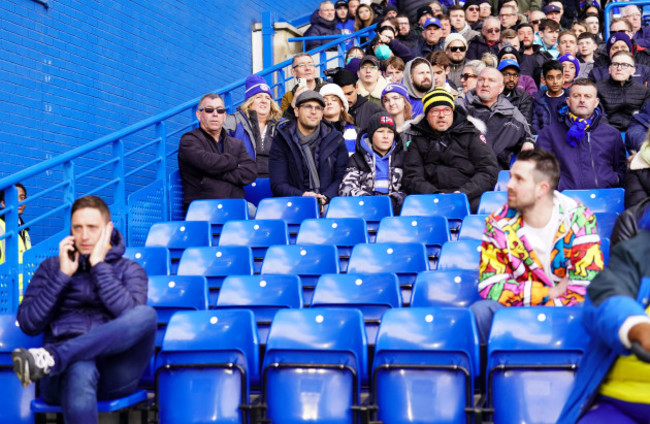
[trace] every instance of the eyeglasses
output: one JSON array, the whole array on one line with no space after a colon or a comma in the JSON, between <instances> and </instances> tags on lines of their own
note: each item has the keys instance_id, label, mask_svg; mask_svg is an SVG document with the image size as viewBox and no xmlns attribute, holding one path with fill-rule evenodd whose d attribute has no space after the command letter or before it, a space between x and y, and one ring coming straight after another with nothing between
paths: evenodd
<instances>
[{"instance_id":1,"label":"eyeglasses","mask_svg":"<svg viewBox=\"0 0 650 424\"><path fill-rule=\"evenodd\" d=\"M306 64L302 64L294 65L292 68L294 69L299 68L303 69L308 68L313 68L315 65L312 63L304 63Z\"/></svg>"},{"instance_id":2,"label":"eyeglasses","mask_svg":"<svg viewBox=\"0 0 650 424\"><path fill-rule=\"evenodd\" d=\"M614 68L621 69L623 70L632 68L636 65L632 65L627 63L611 63L611 66Z\"/></svg>"},{"instance_id":3,"label":"eyeglasses","mask_svg":"<svg viewBox=\"0 0 650 424\"><path fill-rule=\"evenodd\" d=\"M504 78L516 78L520 76L520 74L518 73L503 72L502 74Z\"/></svg>"},{"instance_id":4,"label":"eyeglasses","mask_svg":"<svg viewBox=\"0 0 650 424\"><path fill-rule=\"evenodd\" d=\"M491 34L494 33L500 33L501 30L498 28L492 28L488 29L485 29L486 32Z\"/></svg>"},{"instance_id":5,"label":"eyeglasses","mask_svg":"<svg viewBox=\"0 0 650 424\"><path fill-rule=\"evenodd\" d=\"M364 65L366 66L361 66L360 69L364 70L371 69L375 69L379 68L375 65Z\"/></svg>"},{"instance_id":6,"label":"eyeglasses","mask_svg":"<svg viewBox=\"0 0 650 424\"><path fill-rule=\"evenodd\" d=\"M530 24L535 25L539 25L541 22L541 20L532 20L531 19Z\"/></svg>"},{"instance_id":7,"label":"eyeglasses","mask_svg":"<svg viewBox=\"0 0 650 424\"><path fill-rule=\"evenodd\" d=\"M472 12L478 12L479 10L479 8L477 7L469 7L468 6L467 11Z\"/></svg>"},{"instance_id":8,"label":"eyeglasses","mask_svg":"<svg viewBox=\"0 0 650 424\"><path fill-rule=\"evenodd\" d=\"M511 14L503 13L505 14L500 14L499 17L504 17L517 16L513 13L509 13Z\"/></svg>"},{"instance_id":9,"label":"eyeglasses","mask_svg":"<svg viewBox=\"0 0 650 424\"><path fill-rule=\"evenodd\" d=\"M314 111L318 112L322 112L324 108L323 107L319 105L314 105L308 104L306 105L300 105L299 107L304 109L310 112L314 112Z\"/></svg>"},{"instance_id":10,"label":"eyeglasses","mask_svg":"<svg viewBox=\"0 0 650 424\"><path fill-rule=\"evenodd\" d=\"M437 109L435 108L429 110L429 113L440 116L447 116L451 115L453 111L451 107L443 107L445 108L441 108Z\"/></svg>"},{"instance_id":11,"label":"eyeglasses","mask_svg":"<svg viewBox=\"0 0 650 424\"><path fill-rule=\"evenodd\" d=\"M464 79L477 78L477 75L473 74L465 73L460 76L461 79Z\"/></svg>"},{"instance_id":12,"label":"eyeglasses","mask_svg":"<svg viewBox=\"0 0 650 424\"><path fill-rule=\"evenodd\" d=\"M407 26L411 24L408 22L397 22L397 25L400 26Z\"/></svg>"},{"instance_id":13,"label":"eyeglasses","mask_svg":"<svg viewBox=\"0 0 650 424\"><path fill-rule=\"evenodd\" d=\"M466 47L464 46L451 46L447 48L452 52L464 52L466 51Z\"/></svg>"},{"instance_id":14,"label":"eyeglasses","mask_svg":"<svg viewBox=\"0 0 650 424\"><path fill-rule=\"evenodd\" d=\"M226 113L226 109L222 107L215 108L213 107L205 107L198 110L204 112L207 114L212 114L216 111L217 113L221 115Z\"/></svg>"}]
</instances>

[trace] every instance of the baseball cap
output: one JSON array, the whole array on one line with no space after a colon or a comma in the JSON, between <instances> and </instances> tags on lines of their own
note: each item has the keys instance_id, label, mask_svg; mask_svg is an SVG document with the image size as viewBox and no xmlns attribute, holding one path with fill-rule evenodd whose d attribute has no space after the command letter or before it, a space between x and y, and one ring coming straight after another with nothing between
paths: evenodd
<instances>
[{"instance_id":1,"label":"baseball cap","mask_svg":"<svg viewBox=\"0 0 650 424\"><path fill-rule=\"evenodd\" d=\"M518 70L520 70L520 66L519 65L515 60L511 59L503 59L498 65L498 70L501 71L509 67L514 67Z\"/></svg>"}]
</instances>

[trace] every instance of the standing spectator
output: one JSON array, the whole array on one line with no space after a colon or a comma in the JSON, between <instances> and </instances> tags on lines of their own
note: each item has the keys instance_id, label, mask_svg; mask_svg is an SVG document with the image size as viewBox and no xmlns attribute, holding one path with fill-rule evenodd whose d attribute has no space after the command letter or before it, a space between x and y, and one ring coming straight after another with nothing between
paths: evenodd
<instances>
[{"instance_id":1,"label":"standing spectator","mask_svg":"<svg viewBox=\"0 0 650 424\"><path fill-rule=\"evenodd\" d=\"M546 87L541 89L534 97L532 124L532 129L534 133L538 133L546 126L558 120L558 112L566 103L566 95L563 88L564 82L564 71L561 63L555 60L551 60L544 64L542 70L543 78L542 82Z\"/></svg>"},{"instance_id":2,"label":"standing spectator","mask_svg":"<svg viewBox=\"0 0 650 424\"><path fill-rule=\"evenodd\" d=\"M626 168L625 152L620 132L608 124L597 107L599 102L596 86L591 80L582 78L575 81L566 100L568 107L561 109L558 122L552 123L540 131L536 143L538 148L553 152L560 162L560 176L558 190L575 189L611 188L622 186Z\"/></svg>"},{"instance_id":3,"label":"standing spectator","mask_svg":"<svg viewBox=\"0 0 650 424\"><path fill-rule=\"evenodd\" d=\"M573 83L580 71L580 66L578 60L574 55L568 53L559 57L558 61L562 64L563 70L563 77L564 81L563 85L563 89L568 89Z\"/></svg>"},{"instance_id":4,"label":"standing spectator","mask_svg":"<svg viewBox=\"0 0 650 424\"><path fill-rule=\"evenodd\" d=\"M449 17L451 25L455 30L459 34L464 37L465 41L467 42L479 34L479 32L475 31L471 27L467 22L465 16L465 11L462 6L455 5L448 8ZM474 6L477 12L478 12L477 6ZM446 37L444 42L446 42L448 37Z\"/></svg>"},{"instance_id":5,"label":"standing spectator","mask_svg":"<svg viewBox=\"0 0 650 424\"><path fill-rule=\"evenodd\" d=\"M574 32L570 30L566 30L561 32L558 37L558 48L560 56L567 54L572 54L570 55L576 56L578 51L577 42L577 37Z\"/></svg>"},{"instance_id":6,"label":"standing spectator","mask_svg":"<svg viewBox=\"0 0 650 424\"><path fill-rule=\"evenodd\" d=\"M541 47L541 51L547 52L554 60L559 56L558 43L557 44L560 28L559 23L551 19L544 19L540 24L538 33L540 37Z\"/></svg>"},{"instance_id":7,"label":"standing spectator","mask_svg":"<svg viewBox=\"0 0 650 424\"><path fill-rule=\"evenodd\" d=\"M347 148L349 152L354 152L357 136L357 129L354 125L354 119L349 114L349 104L341 88L335 84L326 84L321 88L320 93L324 98L326 105L323 112L323 121L330 123L334 126L334 128L342 134Z\"/></svg>"},{"instance_id":8,"label":"standing spectator","mask_svg":"<svg viewBox=\"0 0 650 424\"><path fill-rule=\"evenodd\" d=\"M582 34L578 38L578 55L580 70L577 78L586 78L594 67L595 57L595 52L598 47L593 34L587 32Z\"/></svg>"},{"instance_id":9,"label":"standing spectator","mask_svg":"<svg viewBox=\"0 0 650 424\"><path fill-rule=\"evenodd\" d=\"M533 97L525 91L517 87L520 76L518 63L514 60L510 59L504 59L499 63L498 70L502 73L504 80L504 88L503 95L515 108L519 109L529 125L532 120Z\"/></svg>"},{"instance_id":10,"label":"standing spectator","mask_svg":"<svg viewBox=\"0 0 650 424\"><path fill-rule=\"evenodd\" d=\"M408 92L405 86L396 83L392 83L387 85L386 89L382 92L382 104L384 108L391 116L394 120L396 131L400 133L403 131L405 125L412 117L412 108L408 98Z\"/></svg>"},{"instance_id":11,"label":"standing spectator","mask_svg":"<svg viewBox=\"0 0 650 424\"><path fill-rule=\"evenodd\" d=\"M335 8L333 2L329 0L325 0L320 3L318 10L313 13L310 19L311 25L303 35L306 37L317 36L334 35L341 34L341 30L337 26L337 22ZM311 50L333 41L331 40L311 40L306 42L306 50Z\"/></svg>"},{"instance_id":12,"label":"standing spectator","mask_svg":"<svg viewBox=\"0 0 650 424\"><path fill-rule=\"evenodd\" d=\"M474 30L478 30L482 26L482 22L479 18L479 0L468 0L464 3L463 7L465 14L465 19L468 25Z\"/></svg>"},{"instance_id":13,"label":"standing spectator","mask_svg":"<svg viewBox=\"0 0 650 424\"><path fill-rule=\"evenodd\" d=\"M496 55L499 49L500 33L501 29L499 19L491 16L485 19L481 31L481 35L470 40L467 54L467 58L471 60L479 60L482 58L483 54L487 52Z\"/></svg>"},{"instance_id":14,"label":"standing spectator","mask_svg":"<svg viewBox=\"0 0 650 424\"><path fill-rule=\"evenodd\" d=\"M411 104L413 117L417 117L423 113L422 98L428 91L432 89L433 79L433 70L431 64L425 59L418 57L407 63L404 72L403 85L406 86L409 92L409 100Z\"/></svg>"},{"instance_id":15,"label":"standing spectator","mask_svg":"<svg viewBox=\"0 0 650 424\"><path fill-rule=\"evenodd\" d=\"M459 34L451 33L445 40L444 47L444 51L450 61L450 69L447 78L455 87L460 87L461 85L460 77L463 69L467 61L466 56L468 44L464 37Z\"/></svg>"},{"instance_id":16,"label":"standing spectator","mask_svg":"<svg viewBox=\"0 0 650 424\"><path fill-rule=\"evenodd\" d=\"M360 4L356 12L355 24L354 28L355 32L360 30L366 28L374 23L374 19L375 19L373 10L370 6L364 3L365 4Z\"/></svg>"},{"instance_id":17,"label":"standing spectator","mask_svg":"<svg viewBox=\"0 0 650 424\"><path fill-rule=\"evenodd\" d=\"M380 105L381 103L381 94L387 83L387 82L381 74L379 67L379 61L375 56L367 55L361 60L358 75L359 79L357 83L357 90L359 95L366 98L373 103Z\"/></svg>"},{"instance_id":18,"label":"standing spectator","mask_svg":"<svg viewBox=\"0 0 650 424\"><path fill-rule=\"evenodd\" d=\"M312 57L307 53L302 52L295 55L292 60L291 69L291 73L293 77L298 83L299 79L303 84L297 84L289 91L284 94L282 98L280 107L283 113L283 117L287 119L295 119L293 101L295 97L302 92L308 90L319 90L324 83L322 80L316 77L316 69Z\"/></svg>"},{"instance_id":19,"label":"standing spectator","mask_svg":"<svg viewBox=\"0 0 650 424\"><path fill-rule=\"evenodd\" d=\"M349 104L349 114L354 118L354 124L361 132L365 131L368 120L374 114L382 110L381 106L371 102L364 97L358 95L356 87L356 75L346 69L342 69L333 75L333 82L340 86Z\"/></svg>"},{"instance_id":20,"label":"standing spectator","mask_svg":"<svg viewBox=\"0 0 650 424\"><path fill-rule=\"evenodd\" d=\"M398 33L396 38L412 50L413 50L418 42L420 35L410 28L411 27L408 16L404 14L399 14L396 19Z\"/></svg>"},{"instance_id":21,"label":"standing spectator","mask_svg":"<svg viewBox=\"0 0 650 424\"><path fill-rule=\"evenodd\" d=\"M442 37L442 29L441 31L442 24L438 18L430 18L426 20L423 29L422 36L415 47L414 52L417 56L424 57L437 50L443 50L444 40Z\"/></svg>"}]
</instances>

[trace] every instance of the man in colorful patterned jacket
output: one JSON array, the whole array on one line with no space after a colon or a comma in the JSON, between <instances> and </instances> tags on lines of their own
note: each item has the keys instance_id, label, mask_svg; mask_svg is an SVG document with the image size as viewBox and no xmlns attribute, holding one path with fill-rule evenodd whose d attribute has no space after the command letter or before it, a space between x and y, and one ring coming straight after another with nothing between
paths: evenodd
<instances>
[{"instance_id":1,"label":"man in colorful patterned jacket","mask_svg":"<svg viewBox=\"0 0 650 424\"><path fill-rule=\"evenodd\" d=\"M479 293L484 299L473 304L471 308L476 318L481 342L486 343L495 310L505 306L570 306L583 302L588 284L604 267L595 215L580 203L556 191L560 173L558 161L552 153L537 149L521 152L510 170L511 178L507 185L508 203L487 218L481 249L481 259L479 269Z\"/></svg>"}]
</instances>

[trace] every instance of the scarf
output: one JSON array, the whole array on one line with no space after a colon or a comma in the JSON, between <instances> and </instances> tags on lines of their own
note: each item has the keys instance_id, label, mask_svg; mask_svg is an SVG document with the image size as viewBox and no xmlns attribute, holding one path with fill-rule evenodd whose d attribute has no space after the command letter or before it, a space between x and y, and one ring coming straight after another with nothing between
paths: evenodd
<instances>
[{"instance_id":1,"label":"scarf","mask_svg":"<svg viewBox=\"0 0 650 424\"><path fill-rule=\"evenodd\" d=\"M567 135L567 142L573 147L577 147L578 143L583 139L586 134L586 132L590 127L592 123L591 119L580 118L575 115L572 112L568 111L567 115L573 125L569 129Z\"/></svg>"},{"instance_id":2,"label":"scarf","mask_svg":"<svg viewBox=\"0 0 650 424\"><path fill-rule=\"evenodd\" d=\"M303 158L305 159L305 164L307 168L309 177L309 186L310 190L313 190L318 193L320 192L320 181L318 171L314 157L314 153L319 140L320 130L320 125L310 135L303 135L296 125L296 132L302 151Z\"/></svg>"}]
</instances>

